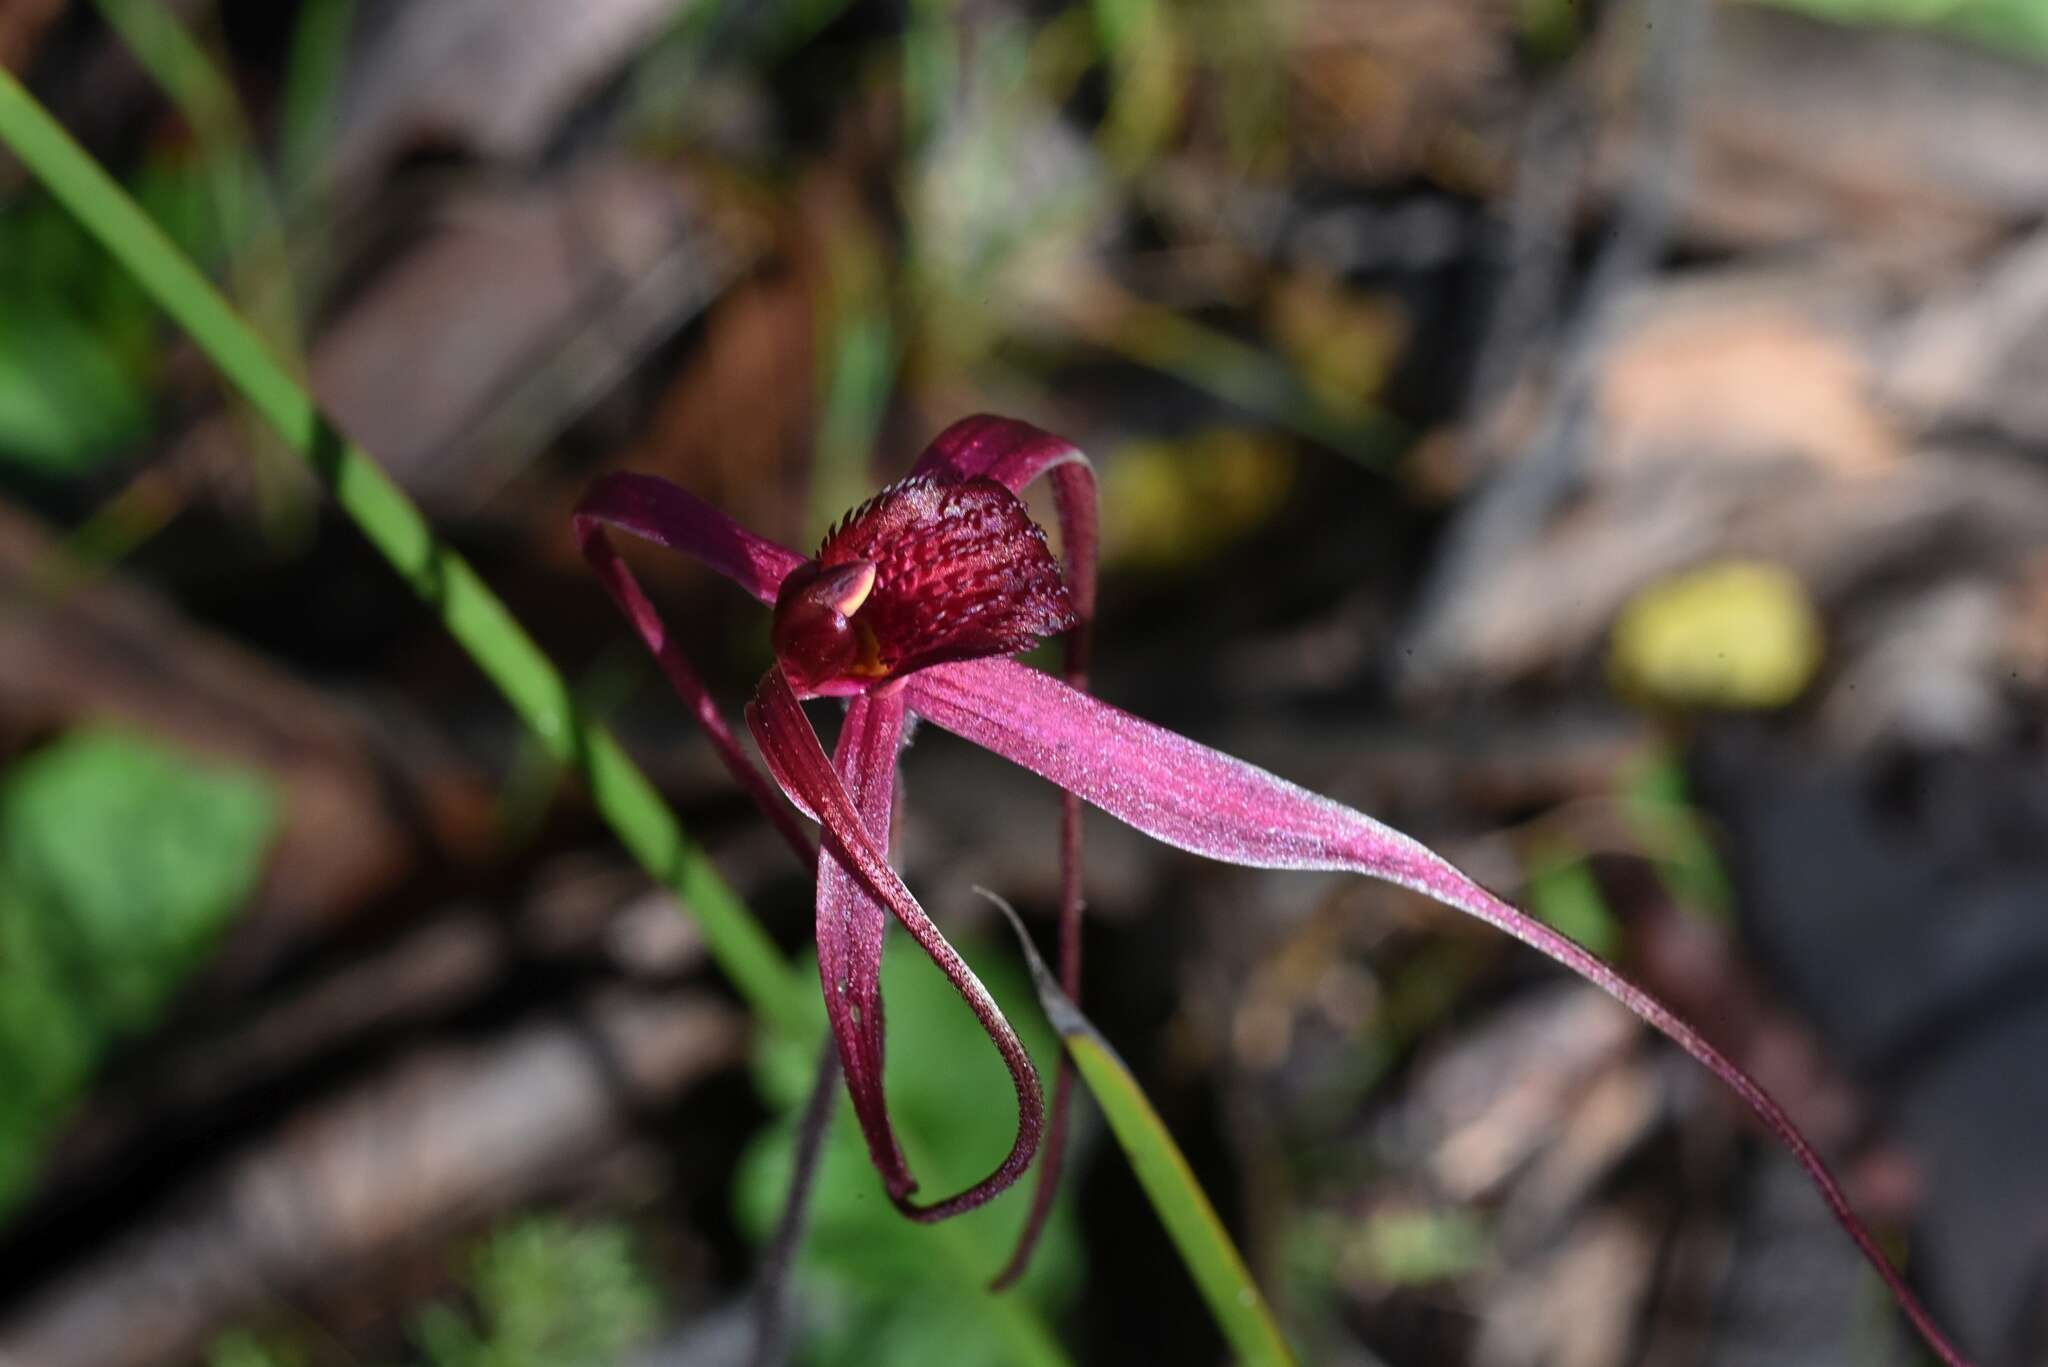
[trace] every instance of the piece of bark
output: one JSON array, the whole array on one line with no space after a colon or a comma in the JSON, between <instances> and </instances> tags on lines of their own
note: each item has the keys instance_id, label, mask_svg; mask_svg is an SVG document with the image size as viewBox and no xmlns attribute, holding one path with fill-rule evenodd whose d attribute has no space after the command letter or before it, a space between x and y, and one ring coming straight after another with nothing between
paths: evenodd
<instances>
[{"instance_id":1,"label":"piece of bark","mask_svg":"<svg viewBox=\"0 0 2048 1367\"><path fill-rule=\"evenodd\" d=\"M379 272L310 347L310 385L328 412L396 479L433 511L472 514L658 345L724 289L742 257L703 217L673 172L632 160L595 158L540 184L467 191L436 207L421 237ZM230 414L216 414L179 441L177 460L233 473L246 467L241 424Z\"/></svg>"},{"instance_id":2,"label":"piece of bark","mask_svg":"<svg viewBox=\"0 0 2048 1367\"><path fill-rule=\"evenodd\" d=\"M1502 1009L1482 1028L1467 1031L1441 1054L1422 1063L1410 1088L1412 1141L1425 1155L1438 1186L1455 1200L1467 1203L1488 1198L1559 1139L1568 1119L1600 1075L1637 1047L1641 1032L1627 1013L1595 990L1578 985L1548 987Z\"/></svg>"},{"instance_id":3,"label":"piece of bark","mask_svg":"<svg viewBox=\"0 0 2048 1367\"><path fill-rule=\"evenodd\" d=\"M462 905L419 926L390 944L311 976L301 974L266 987L261 996L220 1009L190 1011L121 1058L50 1144L31 1208L18 1214L16 1230L64 1223L77 1208L103 1196L108 1174L143 1171L165 1147L187 1146L222 1117L258 1113L305 1078L487 1005L521 963L544 960L558 966L604 960L639 984L671 986L704 962L702 933L666 892L648 887L644 876L613 861L571 855L537 871L515 916Z\"/></svg>"},{"instance_id":4,"label":"piece of bark","mask_svg":"<svg viewBox=\"0 0 2048 1367\"><path fill-rule=\"evenodd\" d=\"M27 68L43 33L62 12L66 0L12 0L0 8L0 68L19 74Z\"/></svg>"},{"instance_id":5,"label":"piece of bark","mask_svg":"<svg viewBox=\"0 0 2048 1367\"><path fill-rule=\"evenodd\" d=\"M1650 583L1698 564L1726 558L1764 559L1793 571L1828 614L1836 648L1875 641L1857 622L1957 579L2016 586L2048 544L2048 470L1923 435L1925 418L1910 422L1886 395L1880 358L1892 334L1886 280L1871 272L1737 271L1642 290L1625 308L1599 366L1578 486L1571 501L1527 537L1485 545L1464 590L1413 625L1414 650L1430 664L1407 681L1421 692L1573 676L1600 647L1622 605ZM1859 707L1856 736L1903 733L1912 719L1897 708L1875 719ZM1833 662L1854 671L1855 659L1838 654Z\"/></svg>"},{"instance_id":6,"label":"piece of bark","mask_svg":"<svg viewBox=\"0 0 2048 1367\"><path fill-rule=\"evenodd\" d=\"M1928 297L1880 343L1877 381L1883 398L1922 429L1983 434L2037 451L2048 450L2048 232L2036 232ZM2042 136L2048 139L2048 116L2043 116Z\"/></svg>"},{"instance_id":7,"label":"piece of bark","mask_svg":"<svg viewBox=\"0 0 2048 1367\"><path fill-rule=\"evenodd\" d=\"M415 147L451 148L494 160L529 161L541 154L571 109L634 59L664 26L675 21L676 0L580 0L575 5L546 0L434 0L430 3L384 3L370 9L347 69L329 167L334 181L347 183L377 176L394 159Z\"/></svg>"},{"instance_id":8,"label":"piece of bark","mask_svg":"<svg viewBox=\"0 0 2048 1367\"><path fill-rule=\"evenodd\" d=\"M271 1137L227 1159L216 1174L89 1262L73 1269L0 1322L0 1363L56 1367L139 1367L191 1358L210 1336L234 1321L363 1273L396 1248L523 1203L567 1172L585 1172L628 1141L636 1112L671 1100L700 1078L739 1059L745 1022L728 1007L684 995L611 992L594 998L577 1018L541 1019L488 1043L424 1053L305 1113Z\"/></svg>"},{"instance_id":9,"label":"piece of bark","mask_svg":"<svg viewBox=\"0 0 2048 1367\"><path fill-rule=\"evenodd\" d=\"M1848 244L1895 259L1951 259L2048 210L2048 161L2039 153L2048 129L2048 68L1924 31L1829 23L1763 6L1719 4L1700 59L1692 173L1681 190L1681 220L1692 239L1734 250L1812 244Z\"/></svg>"},{"instance_id":10,"label":"piece of bark","mask_svg":"<svg viewBox=\"0 0 2048 1367\"><path fill-rule=\"evenodd\" d=\"M1633 1360L1630 1353L1657 1268L1657 1241L1651 1212L1600 1208L1576 1225L1560 1247L1532 1265L1515 1267L1490 1288L1480 1308L1481 1324L1472 1360L1477 1367L1619 1367Z\"/></svg>"},{"instance_id":11,"label":"piece of bark","mask_svg":"<svg viewBox=\"0 0 2048 1367\"><path fill-rule=\"evenodd\" d=\"M185 1037L150 1042L134 1066L116 1071L67 1124L39 1180L38 1196L47 1202L87 1190L107 1163L119 1164L165 1134L186 1131L212 1108L233 1115L242 1099L286 1084L291 1075L369 1037L425 1024L481 997L507 967L510 948L504 928L478 912L453 916L416 930L389 948L310 983L292 983L225 1020L208 1022Z\"/></svg>"}]
</instances>

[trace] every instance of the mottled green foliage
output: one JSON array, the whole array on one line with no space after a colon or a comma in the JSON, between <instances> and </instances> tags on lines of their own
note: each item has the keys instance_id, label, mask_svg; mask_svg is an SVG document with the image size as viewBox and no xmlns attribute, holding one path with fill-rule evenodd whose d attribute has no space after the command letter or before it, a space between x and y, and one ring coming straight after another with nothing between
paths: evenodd
<instances>
[{"instance_id":1,"label":"mottled green foliage","mask_svg":"<svg viewBox=\"0 0 2048 1367\"><path fill-rule=\"evenodd\" d=\"M273 795L256 777L202 766L153 743L115 732L95 731L74 734L23 761L0 784L0 1074L10 1081L0 1092L0 1211L21 1195L44 1144L110 1044L147 1028L178 984L196 967L254 885L276 817Z\"/></svg>"},{"instance_id":2,"label":"mottled green foliage","mask_svg":"<svg viewBox=\"0 0 2048 1367\"><path fill-rule=\"evenodd\" d=\"M421 1362L430 1367L619 1367L659 1323L659 1287L636 1254L632 1232L620 1222L579 1222L554 1215L519 1217L497 1228L474 1249L464 1269L461 1302L437 1302L419 1314L412 1329ZM299 1338L239 1328L219 1337L206 1355L207 1367L302 1367L315 1358Z\"/></svg>"},{"instance_id":3,"label":"mottled green foliage","mask_svg":"<svg viewBox=\"0 0 2048 1367\"><path fill-rule=\"evenodd\" d=\"M616 1223L578 1224L556 1217L531 1217L500 1228L476 1250L466 1279L474 1308L473 1318L445 1304L430 1307L417 1320L414 1335L431 1367L612 1367L656 1326L659 1308L658 1291L636 1256L630 1231Z\"/></svg>"}]
</instances>

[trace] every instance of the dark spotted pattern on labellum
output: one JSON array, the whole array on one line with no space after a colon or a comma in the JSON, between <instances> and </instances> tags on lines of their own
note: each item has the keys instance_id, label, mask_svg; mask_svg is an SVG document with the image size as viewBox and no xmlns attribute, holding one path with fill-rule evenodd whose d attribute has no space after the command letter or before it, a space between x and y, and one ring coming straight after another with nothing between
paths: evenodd
<instances>
[{"instance_id":1,"label":"dark spotted pattern on labellum","mask_svg":"<svg viewBox=\"0 0 2048 1367\"><path fill-rule=\"evenodd\" d=\"M1017 495L991 479L947 482L922 476L894 484L849 514L826 536L815 558L789 575L777 596L772 641L786 677L801 695L850 695L933 664L1014 653L1074 626L1079 619L1044 536Z\"/></svg>"}]
</instances>

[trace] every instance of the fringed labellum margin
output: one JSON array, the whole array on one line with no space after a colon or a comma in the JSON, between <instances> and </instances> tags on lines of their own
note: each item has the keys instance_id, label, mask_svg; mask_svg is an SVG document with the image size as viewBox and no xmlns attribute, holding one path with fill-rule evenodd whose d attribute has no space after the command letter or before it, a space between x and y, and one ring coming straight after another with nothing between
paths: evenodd
<instances>
[{"instance_id":1,"label":"fringed labellum margin","mask_svg":"<svg viewBox=\"0 0 2048 1367\"><path fill-rule=\"evenodd\" d=\"M1017 495L990 479L950 482L919 476L892 486L848 515L825 539L816 556L784 579L775 604L772 641L783 674L802 696L850 696L935 664L1018 652L1075 626L1079 619L1041 531Z\"/></svg>"}]
</instances>

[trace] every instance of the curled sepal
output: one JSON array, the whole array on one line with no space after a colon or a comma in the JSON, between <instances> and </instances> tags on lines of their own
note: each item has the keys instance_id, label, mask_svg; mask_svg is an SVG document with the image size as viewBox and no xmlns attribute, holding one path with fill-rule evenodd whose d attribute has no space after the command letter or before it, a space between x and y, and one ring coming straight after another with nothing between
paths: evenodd
<instances>
[{"instance_id":1,"label":"curled sepal","mask_svg":"<svg viewBox=\"0 0 2048 1367\"><path fill-rule=\"evenodd\" d=\"M908 1217L929 1223L975 1209L1017 1182L1037 1150L1043 1125L1043 1101L1037 1074L1028 1054L988 990L933 923L892 868L822 748L793 690L778 668L769 670L746 714L770 771L792 801L822 824L827 844L870 894L894 914L968 1004L997 1049L1012 1079L1018 1102L1018 1132L1009 1153L988 1177L956 1195L928 1204L909 1199L916 1182L904 1167L901 1181L891 1172L901 1153L888 1120L879 1068L857 1083L852 1060L841 1047L850 1089L869 1145L897 1207ZM879 992L862 1012L879 1008ZM845 1038L835 1017L835 1037Z\"/></svg>"},{"instance_id":2,"label":"curled sepal","mask_svg":"<svg viewBox=\"0 0 2048 1367\"><path fill-rule=\"evenodd\" d=\"M742 750L706 685L604 531L608 525L690 555L731 579L755 597L772 602L781 583L802 560L795 553L750 532L696 497L658 477L619 472L596 481L572 515L572 530L582 554L610 596L631 623L682 701L690 708L737 784L754 800L806 868L814 864L817 852L772 787Z\"/></svg>"},{"instance_id":3,"label":"curled sepal","mask_svg":"<svg viewBox=\"0 0 2048 1367\"><path fill-rule=\"evenodd\" d=\"M1733 1090L1797 1161L1924 1340L1949 1367L1967 1367L1967 1359L1947 1340L1886 1257L1815 1150L1779 1104L1752 1078L1661 1002L1584 947L1497 897L1419 842L1355 810L1079 692L1050 676L1006 660L980 660L932 669L905 683L908 702L918 715L1041 775L1163 843L1247 867L1352 871L1392 881L1489 923L1585 978L1671 1040Z\"/></svg>"},{"instance_id":4,"label":"curled sepal","mask_svg":"<svg viewBox=\"0 0 2048 1367\"><path fill-rule=\"evenodd\" d=\"M783 579L802 562L802 556L748 530L706 502L658 476L619 471L596 480L578 504L573 517L579 539L587 539L589 524L602 522L659 545L687 553L727 577L761 602L773 604Z\"/></svg>"},{"instance_id":5,"label":"curled sepal","mask_svg":"<svg viewBox=\"0 0 2048 1367\"><path fill-rule=\"evenodd\" d=\"M851 513L825 539L813 561L787 576L777 601L773 638L778 660L793 687L808 695L850 695L935 663L1014 653L1074 625L1078 617L1042 532L1016 494L993 480L950 482L919 478L896 483Z\"/></svg>"}]
</instances>

